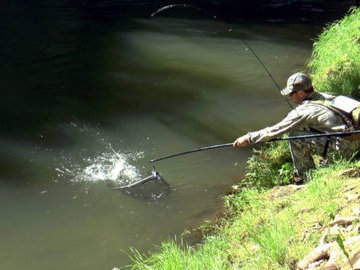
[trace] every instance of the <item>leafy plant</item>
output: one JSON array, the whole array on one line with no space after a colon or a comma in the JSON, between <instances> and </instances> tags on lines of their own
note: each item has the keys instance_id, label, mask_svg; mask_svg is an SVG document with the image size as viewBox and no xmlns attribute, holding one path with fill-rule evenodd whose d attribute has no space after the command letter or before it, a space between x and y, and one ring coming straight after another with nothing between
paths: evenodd
<instances>
[{"instance_id":1,"label":"leafy plant","mask_svg":"<svg viewBox=\"0 0 360 270\"><path fill-rule=\"evenodd\" d=\"M283 164L279 170L278 170L280 178L281 176L282 178L282 182L285 184L287 184L291 182L294 176L294 172L295 173L293 164L289 162Z\"/></svg>"},{"instance_id":2,"label":"leafy plant","mask_svg":"<svg viewBox=\"0 0 360 270\"><path fill-rule=\"evenodd\" d=\"M273 143L269 143L264 147L260 149L254 150L254 155L250 157L247 163L247 173L245 178L242 182L247 186L255 187L259 189L270 188L276 185L288 184L293 177L294 173L294 169L292 164L291 157L288 145L286 142L277 142Z\"/></svg>"}]
</instances>

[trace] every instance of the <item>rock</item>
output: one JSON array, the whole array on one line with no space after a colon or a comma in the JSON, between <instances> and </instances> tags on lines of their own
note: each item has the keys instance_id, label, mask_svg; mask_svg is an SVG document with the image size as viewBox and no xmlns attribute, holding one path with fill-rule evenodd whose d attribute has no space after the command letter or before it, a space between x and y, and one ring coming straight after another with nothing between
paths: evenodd
<instances>
[{"instance_id":1,"label":"rock","mask_svg":"<svg viewBox=\"0 0 360 270\"><path fill-rule=\"evenodd\" d=\"M350 260L352 267L352 269L356 270L360 270L360 251L359 251L351 257Z\"/></svg>"},{"instance_id":2,"label":"rock","mask_svg":"<svg viewBox=\"0 0 360 270\"><path fill-rule=\"evenodd\" d=\"M359 199L360 196L356 194L347 194L346 197L348 202Z\"/></svg>"},{"instance_id":3,"label":"rock","mask_svg":"<svg viewBox=\"0 0 360 270\"><path fill-rule=\"evenodd\" d=\"M320 260L313 263L310 263L308 267L309 269L313 269L317 267L318 267L326 261L324 260Z\"/></svg>"},{"instance_id":4,"label":"rock","mask_svg":"<svg viewBox=\"0 0 360 270\"><path fill-rule=\"evenodd\" d=\"M360 208L356 208L352 210L353 213L357 215L360 215Z\"/></svg>"},{"instance_id":5,"label":"rock","mask_svg":"<svg viewBox=\"0 0 360 270\"><path fill-rule=\"evenodd\" d=\"M344 227L348 226L354 222L354 221L360 219L357 217L338 217L340 218L336 218L334 221L330 222L330 226L339 225L344 226Z\"/></svg>"},{"instance_id":6,"label":"rock","mask_svg":"<svg viewBox=\"0 0 360 270\"><path fill-rule=\"evenodd\" d=\"M328 260L329 258L329 253L332 243L328 244L325 244L320 246L315 249L310 253L303 258L298 264L296 268L296 270L303 270L308 269L310 264L312 264L317 261L322 261L324 262Z\"/></svg>"},{"instance_id":7,"label":"rock","mask_svg":"<svg viewBox=\"0 0 360 270\"><path fill-rule=\"evenodd\" d=\"M360 176L360 168L356 167L352 168L350 168L345 170L340 173L341 176L350 177L356 177Z\"/></svg>"},{"instance_id":8,"label":"rock","mask_svg":"<svg viewBox=\"0 0 360 270\"><path fill-rule=\"evenodd\" d=\"M344 251L340 248L338 243L334 242L321 245L316 248L310 253L303 258L297 265L296 270L317 269L322 269L333 270L338 269L345 270L360 270L360 235L357 235L348 239L344 242L345 250L349 253L349 259L345 256Z\"/></svg>"},{"instance_id":9,"label":"rock","mask_svg":"<svg viewBox=\"0 0 360 270\"><path fill-rule=\"evenodd\" d=\"M327 265L320 268L323 270L335 270L342 269L335 263L329 263L331 264L327 264Z\"/></svg>"},{"instance_id":10,"label":"rock","mask_svg":"<svg viewBox=\"0 0 360 270\"><path fill-rule=\"evenodd\" d=\"M351 186L345 189L344 192L348 192L355 189L358 185L354 185L352 186Z\"/></svg>"}]
</instances>

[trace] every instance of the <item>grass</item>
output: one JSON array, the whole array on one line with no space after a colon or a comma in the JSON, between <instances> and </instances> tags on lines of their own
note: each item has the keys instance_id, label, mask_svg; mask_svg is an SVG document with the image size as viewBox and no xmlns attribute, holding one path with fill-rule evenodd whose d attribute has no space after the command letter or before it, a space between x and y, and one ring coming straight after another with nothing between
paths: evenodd
<instances>
[{"instance_id":1,"label":"grass","mask_svg":"<svg viewBox=\"0 0 360 270\"><path fill-rule=\"evenodd\" d=\"M295 186L284 186L265 191L261 191L254 189L246 189L242 192L225 197L225 204L232 217L228 217L223 228L213 235L206 236L203 242L195 247L183 244L179 245L171 240L162 244L158 252L147 256L134 252L132 269L247 269L293 269L297 261L317 246L324 230L328 229L328 223L339 213L347 207L343 199L343 191L349 181L343 177L339 177L339 171L349 167L355 167L355 163L340 161L327 168L322 168L314 172L313 178L307 185L300 189Z\"/></svg>"},{"instance_id":2,"label":"grass","mask_svg":"<svg viewBox=\"0 0 360 270\"><path fill-rule=\"evenodd\" d=\"M179 246L175 241L171 240L163 243L160 248L161 252L155 253L146 258L135 250L132 257L134 264L128 267L131 269L194 269L227 269L228 262L223 258L226 258L227 243L222 238L217 236L218 237L208 237L205 245L199 246L198 250L193 247L182 244Z\"/></svg>"},{"instance_id":3,"label":"grass","mask_svg":"<svg viewBox=\"0 0 360 270\"><path fill-rule=\"evenodd\" d=\"M328 25L315 42L313 48L313 53L307 65L310 71L314 86L316 90L324 92L331 92L335 94L343 94L345 95L359 97L359 92L356 90L360 83L360 9L351 9L348 15L341 20Z\"/></svg>"}]
</instances>

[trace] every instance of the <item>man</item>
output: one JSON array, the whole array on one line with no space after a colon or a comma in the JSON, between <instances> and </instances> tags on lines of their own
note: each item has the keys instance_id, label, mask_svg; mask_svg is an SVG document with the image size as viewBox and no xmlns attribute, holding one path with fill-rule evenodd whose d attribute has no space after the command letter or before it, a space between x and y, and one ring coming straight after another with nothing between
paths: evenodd
<instances>
[{"instance_id":1,"label":"man","mask_svg":"<svg viewBox=\"0 0 360 270\"><path fill-rule=\"evenodd\" d=\"M299 105L294 109L280 122L272 126L254 132L250 132L236 139L233 144L234 147L244 147L250 144L268 141L285 133L289 133L290 136L316 133L349 131L354 129L350 120L343 114L333 110L321 103L326 100L333 100L335 96L314 91L310 77L306 73L299 72L290 76L287 82L287 87L281 90L281 94L290 98L292 102ZM292 158L296 173L298 177L296 180L302 182L306 180L307 176L307 171L315 167L314 161L311 154L323 154L327 139L326 136L314 139L290 140L289 144ZM359 148L359 141L351 141L336 137L331 137L329 143L329 150L336 151L340 151L343 156L347 158L351 157Z\"/></svg>"}]
</instances>

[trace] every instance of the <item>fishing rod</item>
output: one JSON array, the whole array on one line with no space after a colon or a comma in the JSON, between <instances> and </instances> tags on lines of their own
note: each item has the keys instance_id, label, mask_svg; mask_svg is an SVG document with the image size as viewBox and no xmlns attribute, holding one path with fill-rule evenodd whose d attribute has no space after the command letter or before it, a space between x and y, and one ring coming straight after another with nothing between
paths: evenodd
<instances>
[{"instance_id":1,"label":"fishing rod","mask_svg":"<svg viewBox=\"0 0 360 270\"><path fill-rule=\"evenodd\" d=\"M194 5L188 4L170 4L172 5L167 5L160 8L151 14L151 18L153 18L159 14L167 10L174 8L191 8L201 12L205 14L210 15L215 21L217 18L217 16L201 8ZM258 61L270 78L278 89L279 91L282 89L270 72L266 67L262 60L260 58L252 48L244 39L240 38L239 38L242 42L250 51L253 55ZM285 99L290 108L293 109L293 107L287 98L285 96ZM229 32L231 32L231 29L229 29Z\"/></svg>"},{"instance_id":2,"label":"fishing rod","mask_svg":"<svg viewBox=\"0 0 360 270\"><path fill-rule=\"evenodd\" d=\"M274 138L268 141L268 142L281 141L286 141L303 139L314 138L325 137L329 139L331 137L343 137L350 136L356 134L360 134L360 130L354 130L356 131L342 132L336 132L326 133L314 134L302 135L286 137ZM200 148L187 151L166 156L150 160L149 162L152 163L171 158L179 156L197 152L226 147L233 146L233 143L224 143L226 144L221 144L203 147Z\"/></svg>"},{"instance_id":3,"label":"fishing rod","mask_svg":"<svg viewBox=\"0 0 360 270\"><path fill-rule=\"evenodd\" d=\"M198 152L203 151L220 148L232 146L234 144L230 143L224 143L226 144L221 144L204 147L199 148L188 151L183 152L174 154L167 156L154 159L149 161L151 163L153 163L161 160L168 159L174 157L183 155Z\"/></svg>"},{"instance_id":4,"label":"fishing rod","mask_svg":"<svg viewBox=\"0 0 360 270\"><path fill-rule=\"evenodd\" d=\"M354 130L356 131L342 132L337 132L325 133L302 135L286 137L274 138L267 142L282 141L286 141L303 139L324 137L328 139L325 143L325 148L323 154L324 161L325 159L329 142L331 137L345 137L357 134L360 134L360 130ZM149 176L134 182L127 185L121 186L113 187L113 189L117 189L124 190L137 186L139 186L147 182L154 180L160 182L164 184L166 188L169 188L170 186L160 175L156 170L154 165L151 175ZM192 153L214 149L228 147L233 146L233 143L224 143L226 144L221 144L203 147L187 151L166 156L150 160L149 163L154 163L162 160L169 159L175 157Z\"/></svg>"}]
</instances>

